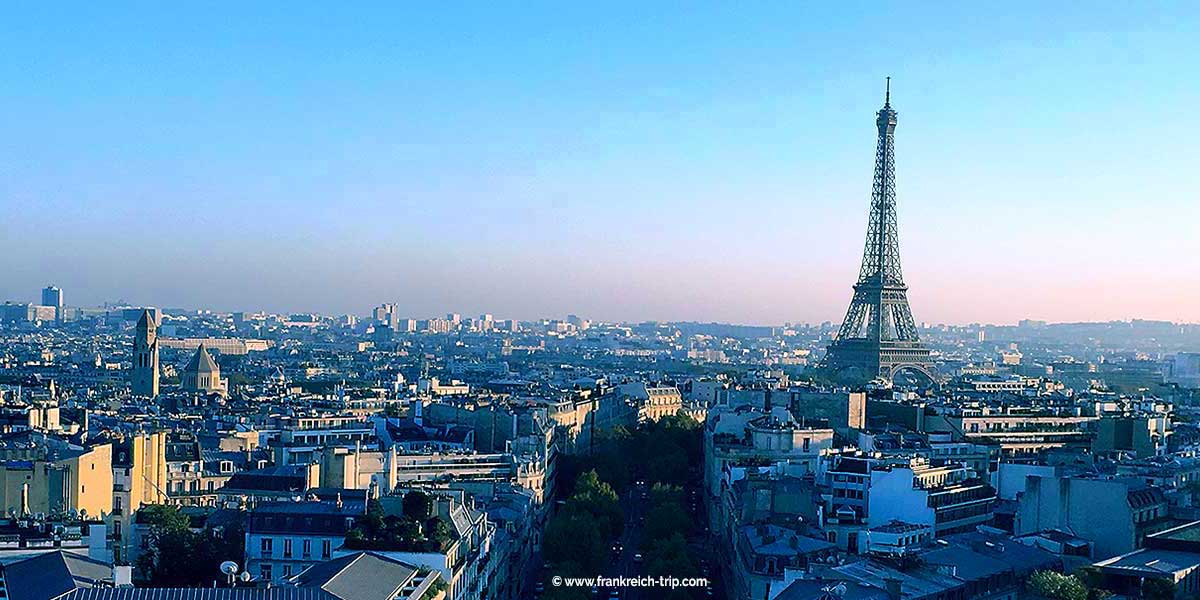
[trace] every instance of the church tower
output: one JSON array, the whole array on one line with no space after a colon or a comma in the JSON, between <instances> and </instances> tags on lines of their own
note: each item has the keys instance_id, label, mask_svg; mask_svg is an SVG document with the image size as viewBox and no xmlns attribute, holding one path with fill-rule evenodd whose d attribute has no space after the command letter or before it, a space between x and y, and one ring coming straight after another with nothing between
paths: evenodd
<instances>
[{"instance_id":1,"label":"church tower","mask_svg":"<svg viewBox=\"0 0 1200 600\"><path fill-rule=\"evenodd\" d=\"M201 343L190 361L184 368L181 381L183 389L187 391L207 394L216 393L225 396L227 392L227 382L221 378L219 364L210 356L204 343Z\"/></svg>"},{"instance_id":2,"label":"church tower","mask_svg":"<svg viewBox=\"0 0 1200 600\"><path fill-rule=\"evenodd\" d=\"M153 314L148 310L144 310L137 324L134 345L134 360L132 382L132 393L136 396L155 398L159 392L159 349L157 337L157 326Z\"/></svg>"}]
</instances>

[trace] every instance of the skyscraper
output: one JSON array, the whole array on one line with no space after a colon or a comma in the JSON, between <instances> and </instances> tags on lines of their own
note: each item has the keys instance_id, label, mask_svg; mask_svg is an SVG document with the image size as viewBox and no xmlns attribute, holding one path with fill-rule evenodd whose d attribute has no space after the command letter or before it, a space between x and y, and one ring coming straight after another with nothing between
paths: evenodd
<instances>
[{"instance_id":1,"label":"skyscraper","mask_svg":"<svg viewBox=\"0 0 1200 600\"><path fill-rule=\"evenodd\" d=\"M44 306L53 306L60 310L63 308L63 293L61 289L52 285L42 289L42 300L41 304Z\"/></svg>"},{"instance_id":2,"label":"skyscraper","mask_svg":"<svg viewBox=\"0 0 1200 600\"><path fill-rule=\"evenodd\" d=\"M159 347L157 337L157 324L151 310L144 310L137 324L134 345L134 360L131 386L133 394L138 396L153 397L157 396L159 391Z\"/></svg>"},{"instance_id":3,"label":"skyscraper","mask_svg":"<svg viewBox=\"0 0 1200 600\"><path fill-rule=\"evenodd\" d=\"M64 320L64 307L62 290L55 286L51 285L46 287L42 291L42 297L41 306L54 307L54 320L61 322Z\"/></svg>"},{"instance_id":4,"label":"skyscraper","mask_svg":"<svg viewBox=\"0 0 1200 600\"><path fill-rule=\"evenodd\" d=\"M858 280L854 286L854 294L837 337L829 347L825 362L831 370L855 372L865 379L882 378L889 380L899 371L906 368L917 370L934 379L929 350L920 341L907 299L907 287L903 281L899 252L894 159L894 133L897 122L897 112L890 106L890 77L884 103L876 118L878 135L869 224L863 259Z\"/></svg>"}]
</instances>

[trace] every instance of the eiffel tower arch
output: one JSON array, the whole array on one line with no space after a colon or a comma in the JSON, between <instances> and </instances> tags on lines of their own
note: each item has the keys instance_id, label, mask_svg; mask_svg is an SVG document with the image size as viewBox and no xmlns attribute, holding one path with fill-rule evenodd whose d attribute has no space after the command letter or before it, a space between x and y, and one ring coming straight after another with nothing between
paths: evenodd
<instances>
[{"instance_id":1,"label":"eiffel tower arch","mask_svg":"<svg viewBox=\"0 0 1200 600\"><path fill-rule=\"evenodd\" d=\"M907 287L903 280L899 250L894 159L894 135L898 113L890 106L890 77L884 103L876 118L878 136L872 190L871 208L862 264L851 301L836 338L827 349L825 367L835 372L856 372L866 379L880 378L891 381L898 372L907 369L922 373L936 383L937 375L928 348L921 343L907 298Z\"/></svg>"}]
</instances>

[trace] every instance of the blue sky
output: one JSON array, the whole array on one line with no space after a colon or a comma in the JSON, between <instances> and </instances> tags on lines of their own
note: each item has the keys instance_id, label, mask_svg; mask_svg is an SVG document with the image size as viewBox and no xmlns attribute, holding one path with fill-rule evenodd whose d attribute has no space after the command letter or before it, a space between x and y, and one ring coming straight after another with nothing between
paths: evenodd
<instances>
[{"instance_id":1,"label":"blue sky","mask_svg":"<svg viewBox=\"0 0 1200 600\"><path fill-rule=\"evenodd\" d=\"M341 10L290 3L218 3L184 9L151 3L102 6L89 3L0 7L0 251L0 298L28 301L48 282L63 287L71 305L119 300L170 307L366 313L372 305L393 300L414 317L452 311L528 318L576 313L603 319L691 319L759 323L840 320L856 275L865 231L877 111L885 75L894 77L902 255L916 319L931 322L1010 322L1025 317L1059 320L1149 318L1200 321L1199 171L1195 141L1200 131L1200 12L1186 3L1009 3L990 7L945 3L715 4L449 3L436 9L387 3Z\"/></svg>"}]
</instances>

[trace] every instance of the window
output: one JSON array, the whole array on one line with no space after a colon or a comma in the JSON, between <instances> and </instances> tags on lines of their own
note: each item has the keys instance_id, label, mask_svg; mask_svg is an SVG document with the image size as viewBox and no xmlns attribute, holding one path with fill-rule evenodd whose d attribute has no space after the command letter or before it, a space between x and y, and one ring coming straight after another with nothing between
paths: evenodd
<instances>
[{"instance_id":1,"label":"window","mask_svg":"<svg viewBox=\"0 0 1200 600\"><path fill-rule=\"evenodd\" d=\"M292 554L292 541L290 538L284 540L284 544L283 553L284 558L291 558Z\"/></svg>"},{"instance_id":2,"label":"window","mask_svg":"<svg viewBox=\"0 0 1200 600\"><path fill-rule=\"evenodd\" d=\"M302 556L305 558L309 558L311 555L311 540L305 538L302 542Z\"/></svg>"},{"instance_id":3,"label":"window","mask_svg":"<svg viewBox=\"0 0 1200 600\"><path fill-rule=\"evenodd\" d=\"M811 439L809 438L803 438L803 451L805 451L806 452L810 450L810 445Z\"/></svg>"},{"instance_id":4,"label":"window","mask_svg":"<svg viewBox=\"0 0 1200 600\"><path fill-rule=\"evenodd\" d=\"M261 579L266 580L272 580L272 564L263 564L260 568Z\"/></svg>"},{"instance_id":5,"label":"window","mask_svg":"<svg viewBox=\"0 0 1200 600\"><path fill-rule=\"evenodd\" d=\"M331 555L331 540L323 540L322 543L322 559L329 559Z\"/></svg>"},{"instance_id":6,"label":"window","mask_svg":"<svg viewBox=\"0 0 1200 600\"><path fill-rule=\"evenodd\" d=\"M273 540L270 538L263 538L260 543L263 556L270 556L273 551Z\"/></svg>"}]
</instances>

